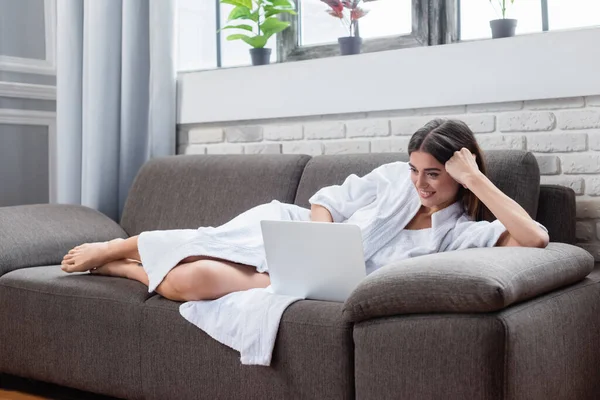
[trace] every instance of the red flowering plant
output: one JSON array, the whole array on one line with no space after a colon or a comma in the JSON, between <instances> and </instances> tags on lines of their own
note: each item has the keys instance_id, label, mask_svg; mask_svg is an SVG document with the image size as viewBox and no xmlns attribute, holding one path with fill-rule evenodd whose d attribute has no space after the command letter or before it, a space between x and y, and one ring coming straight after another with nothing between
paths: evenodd
<instances>
[{"instance_id":1,"label":"red flowering plant","mask_svg":"<svg viewBox=\"0 0 600 400\"><path fill-rule=\"evenodd\" d=\"M358 20L368 14L369 11L361 7L362 3L372 2L377 0L320 0L331 8L327 10L327 13L334 17L339 19L349 31L349 36L359 37Z\"/></svg>"}]
</instances>

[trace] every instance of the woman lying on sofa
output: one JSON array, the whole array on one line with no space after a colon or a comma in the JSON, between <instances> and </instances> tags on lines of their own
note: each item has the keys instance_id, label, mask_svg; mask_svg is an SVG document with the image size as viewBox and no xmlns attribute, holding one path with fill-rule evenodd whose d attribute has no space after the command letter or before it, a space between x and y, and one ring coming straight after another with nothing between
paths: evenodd
<instances>
[{"instance_id":1,"label":"woman lying on sofa","mask_svg":"<svg viewBox=\"0 0 600 400\"><path fill-rule=\"evenodd\" d=\"M545 248L549 241L546 229L531 218L522 207L499 190L486 176L482 153L471 130L462 121L437 119L428 123L411 137L408 150L410 162L396 162L383 165L361 178L351 174L342 184L322 188L310 199L311 209L275 201L252 208L219 227L202 227L196 230L149 231L127 239L117 239L107 242L82 244L69 251L62 261L62 269L67 272L89 272L93 274L123 277L141 282L164 297L178 301L211 300L242 290L267 287L270 283L264 256L260 220L289 220L346 223L356 224L361 228L365 258L368 273L392 262L415 256L474 247L517 246ZM491 211L496 220L488 223L485 215Z\"/></svg>"}]
</instances>

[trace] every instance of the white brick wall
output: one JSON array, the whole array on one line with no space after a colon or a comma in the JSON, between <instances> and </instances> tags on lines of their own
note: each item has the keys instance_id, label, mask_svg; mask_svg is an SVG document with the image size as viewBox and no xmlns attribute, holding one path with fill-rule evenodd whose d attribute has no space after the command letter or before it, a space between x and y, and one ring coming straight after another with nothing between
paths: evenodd
<instances>
[{"instance_id":1,"label":"white brick wall","mask_svg":"<svg viewBox=\"0 0 600 400\"><path fill-rule=\"evenodd\" d=\"M344 123L340 122L334 122L325 121L321 122L309 123L304 126L304 131L306 139L312 140L319 139L341 139L345 137Z\"/></svg>"},{"instance_id":2,"label":"white brick wall","mask_svg":"<svg viewBox=\"0 0 600 400\"><path fill-rule=\"evenodd\" d=\"M407 152L410 135L433 118L445 117L461 119L471 127L483 149L521 149L531 151L537 158L544 184L554 184L572 188L577 196L577 236L580 246L588 250L600 261L600 95L594 96L458 106L410 110L379 111L362 114L307 117L247 124L225 123L221 126L180 126L178 154L259 154L270 153L307 154L311 155L376 152Z\"/></svg>"},{"instance_id":3,"label":"white brick wall","mask_svg":"<svg viewBox=\"0 0 600 400\"><path fill-rule=\"evenodd\" d=\"M555 125L556 119L553 113L549 112L534 112L525 111L521 112L501 115L499 117L499 130L502 132L524 132L545 131L549 131L553 129Z\"/></svg>"},{"instance_id":4,"label":"white brick wall","mask_svg":"<svg viewBox=\"0 0 600 400\"><path fill-rule=\"evenodd\" d=\"M370 142L365 140L341 140L339 141L330 141L324 143L324 148L325 154L345 154L370 153Z\"/></svg>"},{"instance_id":5,"label":"white brick wall","mask_svg":"<svg viewBox=\"0 0 600 400\"><path fill-rule=\"evenodd\" d=\"M303 128L301 124L296 125L268 125L264 127L264 140L276 141L301 140L303 137Z\"/></svg>"},{"instance_id":6,"label":"white brick wall","mask_svg":"<svg viewBox=\"0 0 600 400\"><path fill-rule=\"evenodd\" d=\"M348 138L363 137L388 136L390 135L390 123L388 119L364 119L362 120L358 120L348 121L346 124L346 133Z\"/></svg>"},{"instance_id":7,"label":"white brick wall","mask_svg":"<svg viewBox=\"0 0 600 400\"><path fill-rule=\"evenodd\" d=\"M531 134L527 136L527 147L529 151L536 152L548 153L557 152L574 152L585 151L587 147L587 134L583 133L568 133L552 134L544 133L542 134Z\"/></svg>"}]
</instances>

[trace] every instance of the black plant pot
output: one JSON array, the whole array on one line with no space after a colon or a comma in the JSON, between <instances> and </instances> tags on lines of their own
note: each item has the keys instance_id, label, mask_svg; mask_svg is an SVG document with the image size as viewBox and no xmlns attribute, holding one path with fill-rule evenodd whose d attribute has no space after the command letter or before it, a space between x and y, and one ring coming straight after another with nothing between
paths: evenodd
<instances>
[{"instance_id":1,"label":"black plant pot","mask_svg":"<svg viewBox=\"0 0 600 400\"><path fill-rule=\"evenodd\" d=\"M497 19L490 21L490 24L493 38L500 38L511 37L515 36L515 32L517 25L517 19Z\"/></svg>"},{"instance_id":2,"label":"black plant pot","mask_svg":"<svg viewBox=\"0 0 600 400\"><path fill-rule=\"evenodd\" d=\"M271 49L269 48L251 48L250 51L252 61L252 65L256 66L259 65L266 65L270 64Z\"/></svg>"},{"instance_id":3,"label":"black plant pot","mask_svg":"<svg viewBox=\"0 0 600 400\"><path fill-rule=\"evenodd\" d=\"M362 39L361 37L339 37L338 41L340 48L341 55L348 55L359 54L361 53Z\"/></svg>"}]
</instances>

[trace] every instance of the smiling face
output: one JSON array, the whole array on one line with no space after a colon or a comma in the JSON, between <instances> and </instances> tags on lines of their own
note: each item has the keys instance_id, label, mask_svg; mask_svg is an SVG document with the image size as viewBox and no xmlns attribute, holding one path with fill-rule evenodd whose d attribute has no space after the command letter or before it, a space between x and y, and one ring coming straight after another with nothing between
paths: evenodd
<instances>
[{"instance_id":1,"label":"smiling face","mask_svg":"<svg viewBox=\"0 0 600 400\"><path fill-rule=\"evenodd\" d=\"M416 188L421 200L422 205L435 211L440 210L454 203L456 199L459 188L459 184L447 173L443 165L430 154L420 151L415 151L410 154L411 179Z\"/></svg>"}]
</instances>

